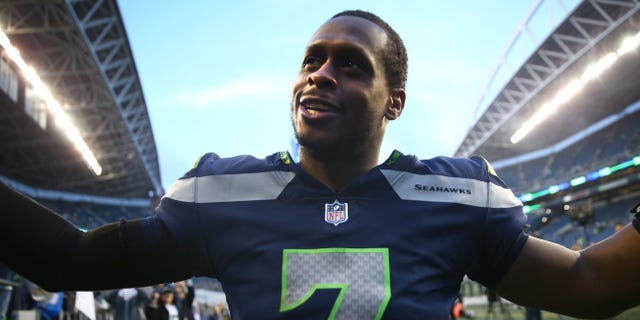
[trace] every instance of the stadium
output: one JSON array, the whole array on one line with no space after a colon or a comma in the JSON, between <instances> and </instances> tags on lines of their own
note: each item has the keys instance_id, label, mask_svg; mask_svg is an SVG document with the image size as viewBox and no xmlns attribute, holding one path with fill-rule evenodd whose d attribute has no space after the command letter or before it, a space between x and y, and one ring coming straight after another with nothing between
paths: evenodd
<instances>
[{"instance_id":1,"label":"stadium","mask_svg":"<svg viewBox=\"0 0 640 320\"><path fill-rule=\"evenodd\" d=\"M462 157L478 154L487 157L500 177L510 186L523 203L531 234L577 250L604 239L634 218L629 212L640 195L640 130L637 123L640 118L640 61L636 47L640 38L640 7L638 2L585 1L580 3L512 74L507 80L500 80L500 73L504 71L511 51L527 35L530 15L516 34L489 80L477 106L480 114L455 153Z\"/></svg>"},{"instance_id":2,"label":"stadium","mask_svg":"<svg viewBox=\"0 0 640 320\"><path fill-rule=\"evenodd\" d=\"M638 44L638 4L632 1L613 4L595 1L581 3L537 49L502 87L484 106L485 110L475 123L456 152L456 156L482 155L488 158L499 175L514 191L523 203L532 229L540 231L540 236L570 246L596 242L611 234L615 223L627 223L630 218L628 211L634 205L640 190L638 179L640 160L640 131L637 126L640 104L638 88L640 62L636 51L626 51ZM568 228L572 221L587 228ZM592 230L595 222L599 222L598 231Z\"/></svg>"},{"instance_id":3,"label":"stadium","mask_svg":"<svg viewBox=\"0 0 640 320\"><path fill-rule=\"evenodd\" d=\"M465 157L477 154L487 157L500 177L510 186L523 203L531 234L578 250L614 234L617 227L631 222L629 210L640 198L640 40L640 1L634 0L581 2L567 10L565 18L516 66L507 63L518 45L533 27L530 23L545 1L537 1L505 50L478 101L475 120L453 156ZM116 0L80 1L3 1L0 5L0 104L3 109L0 119L0 179L59 213L82 229L90 229L114 220L147 217L163 194L157 150L144 96L122 18ZM198 304L213 305L225 298L218 283L212 279L194 279ZM477 318L487 317L484 291L472 286L465 294L478 300ZM84 317L106 319L114 316L96 304L92 316L84 312ZM12 279L3 280L15 292L29 287ZM508 317L523 319L521 309L509 305L514 310ZM22 317L29 318L28 310L23 310ZM499 320L505 314L494 314ZM548 313L544 318L556 318Z\"/></svg>"}]
</instances>

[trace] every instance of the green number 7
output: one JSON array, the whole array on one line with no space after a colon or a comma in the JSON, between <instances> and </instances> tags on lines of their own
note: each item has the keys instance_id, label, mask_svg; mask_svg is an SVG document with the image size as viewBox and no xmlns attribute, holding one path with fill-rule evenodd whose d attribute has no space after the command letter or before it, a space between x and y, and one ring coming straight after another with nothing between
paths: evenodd
<instances>
[{"instance_id":1,"label":"green number 7","mask_svg":"<svg viewBox=\"0 0 640 320\"><path fill-rule=\"evenodd\" d=\"M390 284L389 257L387 248L324 248L320 249L283 249L282 287L280 311L284 312L297 308L308 300L317 289L340 289L339 294L331 310L329 319L380 319L384 313L391 296Z\"/></svg>"}]
</instances>

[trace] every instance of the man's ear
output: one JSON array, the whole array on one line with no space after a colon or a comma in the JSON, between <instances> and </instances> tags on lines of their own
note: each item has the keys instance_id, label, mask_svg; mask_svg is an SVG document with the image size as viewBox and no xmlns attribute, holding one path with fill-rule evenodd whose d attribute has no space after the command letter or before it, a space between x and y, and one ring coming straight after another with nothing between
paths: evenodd
<instances>
[{"instance_id":1,"label":"man's ear","mask_svg":"<svg viewBox=\"0 0 640 320\"><path fill-rule=\"evenodd\" d=\"M401 114L403 110L405 102L406 96L405 90L401 88L394 88L396 89L391 89L391 93L389 99L389 103L385 112L385 118L389 120L394 120L398 118Z\"/></svg>"}]
</instances>

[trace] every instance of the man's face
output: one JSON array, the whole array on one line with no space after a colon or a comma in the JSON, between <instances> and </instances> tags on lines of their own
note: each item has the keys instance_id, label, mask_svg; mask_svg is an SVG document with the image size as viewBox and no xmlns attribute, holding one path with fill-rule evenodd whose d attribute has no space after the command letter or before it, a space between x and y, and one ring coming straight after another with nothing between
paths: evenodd
<instances>
[{"instance_id":1,"label":"man's face","mask_svg":"<svg viewBox=\"0 0 640 320\"><path fill-rule=\"evenodd\" d=\"M387 39L385 31L370 21L358 17L344 16L332 19L322 25L312 37L305 52L300 71L293 88L292 117L294 128L300 145L309 149L328 151L333 150L338 151L347 148L366 148L381 143L386 123L385 112L390 102L384 67L381 58Z\"/></svg>"},{"instance_id":2,"label":"man's face","mask_svg":"<svg viewBox=\"0 0 640 320\"><path fill-rule=\"evenodd\" d=\"M174 300L174 295L172 292L166 291L162 293L161 298L162 302L165 304L172 304Z\"/></svg>"}]
</instances>

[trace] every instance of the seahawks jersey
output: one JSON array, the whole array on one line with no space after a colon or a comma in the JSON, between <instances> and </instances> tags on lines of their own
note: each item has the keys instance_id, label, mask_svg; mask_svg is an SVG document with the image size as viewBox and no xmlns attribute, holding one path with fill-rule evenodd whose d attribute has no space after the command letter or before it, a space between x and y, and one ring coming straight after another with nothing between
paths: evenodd
<instances>
[{"instance_id":1,"label":"seahawks jersey","mask_svg":"<svg viewBox=\"0 0 640 320\"><path fill-rule=\"evenodd\" d=\"M523 228L526 218L522 212L521 203L496 175L482 157L466 159L442 157L424 160L395 151L387 161L354 180L340 191L334 191L308 175L284 151L260 160L249 156L221 158L214 154L206 154L192 170L174 184L163 198L157 212L177 241L189 254L189 261L179 261L190 267L194 275L215 277L223 284L233 319L448 319L462 279L466 275L488 287L494 287L518 255L526 240Z\"/></svg>"}]
</instances>

